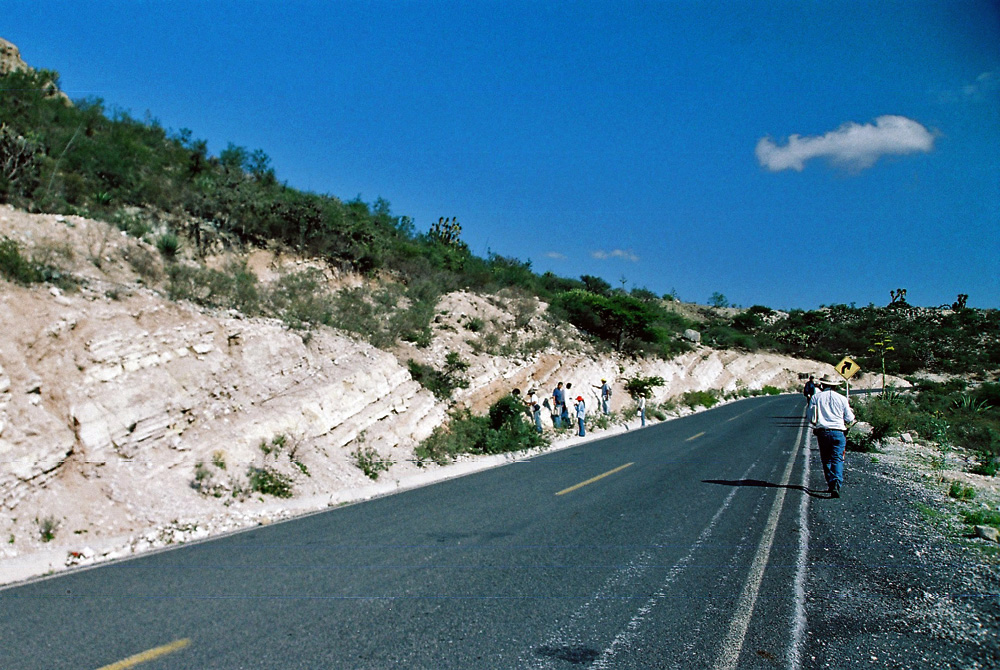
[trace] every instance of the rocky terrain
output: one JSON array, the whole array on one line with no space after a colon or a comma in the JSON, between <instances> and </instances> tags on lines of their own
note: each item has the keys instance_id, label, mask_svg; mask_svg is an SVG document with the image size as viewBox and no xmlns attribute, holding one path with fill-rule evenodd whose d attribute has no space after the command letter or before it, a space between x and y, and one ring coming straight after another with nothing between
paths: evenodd
<instances>
[{"instance_id":1,"label":"rocky terrain","mask_svg":"<svg viewBox=\"0 0 1000 670\"><path fill-rule=\"evenodd\" d=\"M162 259L153 247L105 223L74 216L31 214L0 206L0 236L16 240L24 252L74 278L64 291L49 283L24 287L0 279L0 506L0 583L221 533L423 483L514 458L470 458L449 466L417 465L412 449L446 418L450 407L410 377L408 359L441 368L449 351L468 361L468 388L455 391L451 402L479 413L512 388L550 390L559 381L569 382L596 407L596 385L603 376L617 386L611 409L619 411L632 402L620 387L624 377L660 375L665 381L654 402L691 390L775 387L797 390L801 374L825 372L823 364L767 354L741 354L702 347L669 361L627 359L595 352L572 327L563 325L554 336L541 303L512 305L513 298L452 293L440 300L430 346L420 348L404 343L387 352L328 328L295 332L276 320L244 317L236 312L211 312L165 298ZM485 354L469 324L474 320L499 337L551 337L537 353L505 356ZM265 284L308 261L273 252L259 250L243 260ZM293 483L290 499L250 492L248 478L258 471L279 472ZM374 481L357 465L359 448L392 465ZM361 281L323 269L332 289ZM208 262L225 263L225 253ZM565 438L552 448L578 440Z\"/></svg>"}]
</instances>

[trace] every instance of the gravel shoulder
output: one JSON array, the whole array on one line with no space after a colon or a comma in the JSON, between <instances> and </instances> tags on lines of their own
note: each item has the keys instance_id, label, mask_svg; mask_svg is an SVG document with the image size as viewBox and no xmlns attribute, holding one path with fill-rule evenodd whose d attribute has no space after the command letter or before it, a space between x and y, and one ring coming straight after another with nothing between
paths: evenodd
<instances>
[{"instance_id":1,"label":"gravel shoulder","mask_svg":"<svg viewBox=\"0 0 1000 670\"><path fill-rule=\"evenodd\" d=\"M806 613L807 625L802 659L804 668L1000 668L1000 562L996 544L972 538L972 529L958 520L962 504L947 497L948 471L933 470L924 447L893 442L879 454L848 453L843 498L830 500L824 492L812 498L809 510L810 531ZM811 439L811 487L817 491L825 490L818 448ZM985 481L975 504L997 506L994 483Z\"/></svg>"}]
</instances>

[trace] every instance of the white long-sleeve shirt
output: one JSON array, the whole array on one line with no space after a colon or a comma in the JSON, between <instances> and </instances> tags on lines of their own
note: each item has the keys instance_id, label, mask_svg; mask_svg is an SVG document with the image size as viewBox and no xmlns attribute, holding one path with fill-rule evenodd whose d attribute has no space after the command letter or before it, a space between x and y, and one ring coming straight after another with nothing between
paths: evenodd
<instances>
[{"instance_id":1,"label":"white long-sleeve shirt","mask_svg":"<svg viewBox=\"0 0 1000 670\"><path fill-rule=\"evenodd\" d=\"M814 395L810 401L809 412L810 422L814 427L832 430L846 430L846 425L855 421L855 416L850 407L847 397L831 389L826 389ZM816 419L812 420L815 415Z\"/></svg>"}]
</instances>

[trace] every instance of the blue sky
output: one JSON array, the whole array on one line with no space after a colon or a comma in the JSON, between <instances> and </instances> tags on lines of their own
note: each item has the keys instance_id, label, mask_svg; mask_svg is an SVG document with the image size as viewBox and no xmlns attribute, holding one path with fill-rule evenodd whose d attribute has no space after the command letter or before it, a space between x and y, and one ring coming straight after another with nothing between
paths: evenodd
<instances>
[{"instance_id":1,"label":"blue sky","mask_svg":"<svg viewBox=\"0 0 1000 670\"><path fill-rule=\"evenodd\" d=\"M831 303L887 304L890 290L905 287L912 304L941 305L966 292L971 307L1000 307L1000 3L968 0L851 2L666 0L662 2L385 1L141 0L1 0L0 36L16 44L29 65L57 70L71 98L98 97L141 118L147 113L169 130L189 129L216 154L230 143L267 152L280 180L300 189L372 202L380 196L424 231L440 217L458 217L471 250L529 260L534 270L573 278L586 274L703 304L717 291L734 304L808 309Z\"/></svg>"}]
</instances>

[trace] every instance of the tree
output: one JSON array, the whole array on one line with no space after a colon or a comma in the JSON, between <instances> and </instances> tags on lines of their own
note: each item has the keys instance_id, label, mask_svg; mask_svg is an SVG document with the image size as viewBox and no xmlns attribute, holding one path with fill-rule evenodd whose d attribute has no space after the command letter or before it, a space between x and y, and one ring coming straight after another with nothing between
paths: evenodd
<instances>
[{"instance_id":1,"label":"tree","mask_svg":"<svg viewBox=\"0 0 1000 670\"><path fill-rule=\"evenodd\" d=\"M648 399L652 397L652 389L664 386L665 382L662 377L656 376L644 377L640 376L637 376L626 379L625 388L626 392L635 400L642 398Z\"/></svg>"},{"instance_id":2,"label":"tree","mask_svg":"<svg viewBox=\"0 0 1000 670\"><path fill-rule=\"evenodd\" d=\"M589 275L582 275L580 279L583 283L587 291L600 296L606 296L610 295L612 287L608 282L598 277Z\"/></svg>"},{"instance_id":3,"label":"tree","mask_svg":"<svg viewBox=\"0 0 1000 670\"><path fill-rule=\"evenodd\" d=\"M726 297L722 293L718 292L714 292L710 298L709 304L714 307L719 308L724 308L729 307L729 302Z\"/></svg>"}]
</instances>

